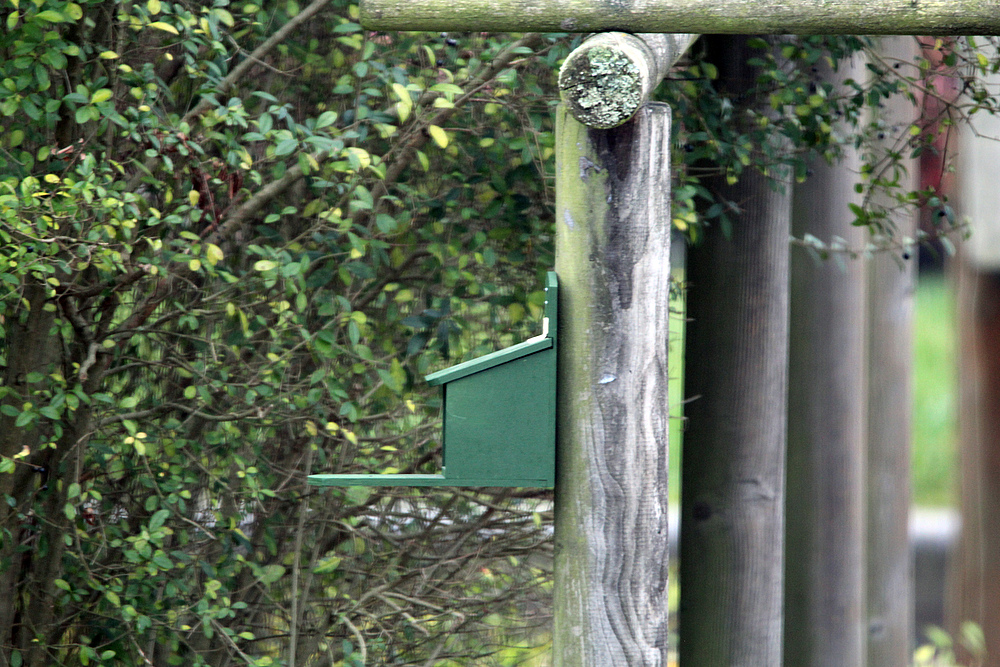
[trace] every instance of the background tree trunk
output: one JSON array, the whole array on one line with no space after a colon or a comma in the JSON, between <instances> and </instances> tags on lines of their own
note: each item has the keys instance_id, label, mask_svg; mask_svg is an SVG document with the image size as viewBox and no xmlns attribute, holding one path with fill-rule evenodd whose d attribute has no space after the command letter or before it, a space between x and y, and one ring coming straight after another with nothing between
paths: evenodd
<instances>
[{"instance_id":1,"label":"background tree trunk","mask_svg":"<svg viewBox=\"0 0 1000 667\"><path fill-rule=\"evenodd\" d=\"M703 182L738 208L730 235L717 224L707 229L703 242L689 250L688 261L687 324L685 370L686 424L682 472L680 662L687 667L781 664L781 629L788 315L788 247L790 195L775 190L769 177L748 169L733 186L720 176ZM757 72L745 63L755 52L747 46L747 38L708 37L706 47L719 72L719 86L732 98L751 89Z\"/></svg>"},{"instance_id":2,"label":"background tree trunk","mask_svg":"<svg viewBox=\"0 0 1000 667\"><path fill-rule=\"evenodd\" d=\"M910 462L912 403L913 312L917 262L916 247L910 247L876 254L869 264L868 415L867 526L867 569L868 667L897 667L910 662L913 637L913 568L908 531L910 496ZM879 157L895 150L910 150L895 143L906 139L918 112L911 101L900 95L884 103L875 148ZM883 38L879 53L890 63L916 61L918 44L913 36ZM907 207L889 219L896 227L891 237L897 241L916 238L917 212ZM917 189L918 166L915 158L902 162L907 173L899 173L899 186L905 193ZM883 195L875 202L890 208L895 202ZM895 181L893 172L878 175Z\"/></svg>"},{"instance_id":3,"label":"background tree trunk","mask_svg":"<svg viewBox=\"0 0 1000 667\"><path fill-rule=\"evenodd\" d=\"M668 528L667 523L668 433L667 373L670 219L669 106L648 104L629 122L610 130L591 130L578 123L562 105L557 112L557 233L556 266L560 281L559 457L556 500L554 665L565 667L666 667L668 646L667 605Z\"/></svg>"},{"instance_id":4,"label":"background tree trunk","mask_svg":"<svg viewBox=\"0 0 1000 667\"><path fill-rule=\"evenodd\" d=\"M785 667L856 667L865 663L865 577L864 573L866 382L865 350L866 288L864 261L835 251L822 261L801 246L792 248L791 337L789 371L785 626ZM861 229L851 226L854 218L847 203L861 203L853 188L860 166L860 155L848 145L842 161L832 166L814 159L808 179L794 188L792 233L799 239L808 233L833 246L839 237L847 247L860 248L866 241ZM838 72L820 71L816 77L835 77L836 81L863 76L860 64L841 63Z\"/></svg>"}]
</instances>

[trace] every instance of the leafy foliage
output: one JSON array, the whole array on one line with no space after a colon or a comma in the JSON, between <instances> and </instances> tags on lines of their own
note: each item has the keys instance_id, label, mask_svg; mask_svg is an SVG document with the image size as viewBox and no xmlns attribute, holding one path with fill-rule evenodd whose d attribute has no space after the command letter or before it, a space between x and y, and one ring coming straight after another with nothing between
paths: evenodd
<instances>
[{"instance_id":1,"label":"leafy foliage","mask_svg":"<svg viewBox=\"0 0 1000 667\"><path fill-rule=\"evenodd\" d=\"M451 361L492 350L528 336L543 307L542 276L552 262L552 107L556 66L579 38L557 35L500 36L366 33L347 0L144 0L10 0L0 23L0 490L0 586L0 662L12 665L219 665L514 664L530 655L547 617L550 546L545 492L311 491L304 483L308 473L435 470L439 451L436 397L417 379ZM737 179L742 169L797 165L798 153L774 150L774 127L799 147L835 153L831 114L858 114L874 87L833 105L763 47L776 114L751 117L712 87L713 72L694 58L667 93L681 118L678 221L694 230L694 198L711 198L694 166L705 157ZM783 57L808 63L835 43L806 40ZM722 201L707 217L726 220ZM857 50L865 43L850 39L837 48Z\"/></svg>"},{"instance_id":2,"label":"leafy foliage","mask_svg":"<svg viewBox=\"0 0 1000 667\"><path fill-rule=\"evenodd\" d=\"M4 18L1 67L0 302L2 365L0 580L11 601L0 613L4 664L406 664L435 657L439 664L490 654L513 629L533 626L548 577L537 500L500 494L312 492L303 483L307 472L433 468L439 451L435 400L414 379L449 360L525 337L543 301L539 278L551 261L552 243L542 164L551 154L550 79L565 40L532 35L510 45L494 38L369 34L358 27L356 6L338 2L210 2L17 2Z\"/></svg>"}]
</instances>

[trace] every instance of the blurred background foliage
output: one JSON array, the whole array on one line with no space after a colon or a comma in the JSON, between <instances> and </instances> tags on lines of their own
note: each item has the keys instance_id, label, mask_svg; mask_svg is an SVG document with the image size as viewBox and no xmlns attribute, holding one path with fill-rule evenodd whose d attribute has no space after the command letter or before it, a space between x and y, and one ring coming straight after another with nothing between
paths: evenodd
<instances>
[{"instance_id":1,"label":"blurred background foliage","mask_svg":"<svg viewBox=\"0 0 1000 667\"><path fill-rule=\"evenodd\" d=\"M369 33L357 24L358 7L343 0L143 0L9 0L0 17L0 490L0 665L499 665L532 664L545 649L551 570L550 490L313 490L304 481L310 472L432 472L440 463L439 400L422 382L423 374L537 334L543 300L542 277L553 261L553 108L557 67L580 35ZM707 173L765 169L779 188L805 176L803 159L811 150L835 159L840 145L883 130L863 111L925 74L878 66L850 97L837 98L813 76L817 60L875 48L861 38L802 38L758 45L772 115L757 115L713 89L714 73L696 47L661 90L676 112L675 226L695 241L701 224L727 224L737 202L719 201L699 180ZM873 249L887 219L884 211L858 209L858 221L873 228ZM882 155L861 187L893 187ZM900 150L925 150L925 132L903 127ZM900 206L927 204L930 194L899 192ZM843 137L835 129L843 117L857 126Z\"/></svg>"}]
</instances>

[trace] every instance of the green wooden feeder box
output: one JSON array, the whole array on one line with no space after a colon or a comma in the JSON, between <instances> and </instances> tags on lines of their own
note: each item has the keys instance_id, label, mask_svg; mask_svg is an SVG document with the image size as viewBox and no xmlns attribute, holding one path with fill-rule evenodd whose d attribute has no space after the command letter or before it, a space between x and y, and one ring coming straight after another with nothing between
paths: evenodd
<instances>
[{"instance_id":1,"label":"green wooden feeder box","mask_svg":"<svg viewBox=\"0 0 1000 667\"><path fill-rule=\"evenodd\" d=\"M309 484L319 486L482 486L553 487L555 471L556 379L558 288L556 273L547 274L546 297L542 334L519 344L426 376L428 384L441 386L443 394L443 474L396 474L310 475Z\"/></svg>"}]
</instances>

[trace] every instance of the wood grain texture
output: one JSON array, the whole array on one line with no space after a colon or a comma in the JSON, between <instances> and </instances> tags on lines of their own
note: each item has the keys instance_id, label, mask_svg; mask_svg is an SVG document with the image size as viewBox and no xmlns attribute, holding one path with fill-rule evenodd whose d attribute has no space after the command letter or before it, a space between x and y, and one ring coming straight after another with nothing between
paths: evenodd
<instances>
[{"instance_id":1,"label":"wood grain texture","mask_svg":"<svg viewBox=\"0 0 1000 667\"><path fill-rule=\"evenodd\" d=\"M792 247L792 280L786 529L785 667L861 667L866 660L865 573L866 344L866 267L864 259L851 259L847 254L834 252L825 262L814 257L801 247ZM815 159L806 182L794 185L792 233L800 239L809 233L829 244L840 238L850 248L862 248L866 240L863 229L853 226L854 217L847 204L861 202L853 187L862 166L859 152L848 144L840 161L833 165ZM862 79L864 70L863 62L841 63L836 74L821 66L817 76L836 85L848 78Z\"/></svg>"},{"instance_id":2,"label":"wood grain texture","mask_svg":"<svg viewBox=\"0 0 1000 667\"><path fill-rule=\"evenodd\" d=\"M992 0L745 0L556 0L361 0L361 23L367 29L387 31L401 30L525 32L587 32L765 34L1000 34L1000 1Z\"/></svg>"},{"instance_id":3,"label":"wood grain texture","mask_svg":"<svg viewBox=\"0 0 1000 667\"><path fill-rule=\"evenodd\" d=\"M630 122L611 130L591 130L577 122L561 104L557 113L557 226L556 268L560 282L560 336L555 555L555 666L560 667L666 667L668 645L668 529L667 520L668 436L667 370L670 220L669 139L670 109L664 105L647 105Z\"/></svg>"},{"instance_id":4,"label":"wood grain texture","mask_svg":"<svg viewBox=\"0 0 1000 667\"><path fill-rule=\"evenodd\" d=\"M981 662L975 661L963 647L957 646L958 659L964 664L976 664L985 667L1000 667L1000 519L1000 358L1000 272L979 270L961 253L956 265L959 348L958 436L960 465L959 498L962 527L956 557L949 574L946 618L948 629L958 637L962 623L972 621L978 624L986 636L986 658Z\"/></svg>"},{"instance_id":5,"label":"wood grain texture","mask_svg":"<svg viewBox=\"0 0 1000 667\"><path fill-rule=\"evenodd\" d=\"M908 532L910 496L910 461L913 388L913 316L916 281L917 247L879 253L870 260L869 277L867 520L867 667L896 667L909 663L913 637L913 569ZM896 149L895 144L920 113L910 101L901 95L887 101L879 116L883 135L876 135L874 148L880 156ZM914 37L883 38L878 53L889 62L915 62L919 49ZM899 242L916 237L917 211L903 208L890 218L896 227L890 236ZM900 186L905 192L917 189L918 162L911 158L901 163L907 172L900 175ZM890 208L896 203L885 194L874 201Z\"/></svg>"},{"instance_id":6,"label":"wood grain texture","mask_svg":"<svg viewBox=\"0 0 1000 667\"><path fill-rule=\"evenodd\" d=\"M560 69L559 84L562 99L576 119L588 127L605 129L617 126L628 120L644 104L672 66L698 36L691 34L643 34L635 35L618 32L607 32L591 36L569 54Z\"/></svg>"},{"instance_id":7,"label":"wood grain texture","mask_svg":"<svg viewBox=\"0 0 1000 667\"><path fill-rule=\"evenodd\" d=\"M767 177L748 169L733 186L720 176L704 183L734 205L733 228L729 237L717 224L708 228L703 242L689 250L685 374L685 428L683 457L680 574L680 663L688 667L752 667L781 665L784 487L787 376L790 195L775 190ZM757 72L745 64L751 52L745 37L705 37L709 57L719 70L719 84L728 96L737 97L754 83Z\"/></svg>"}]
</instances>

